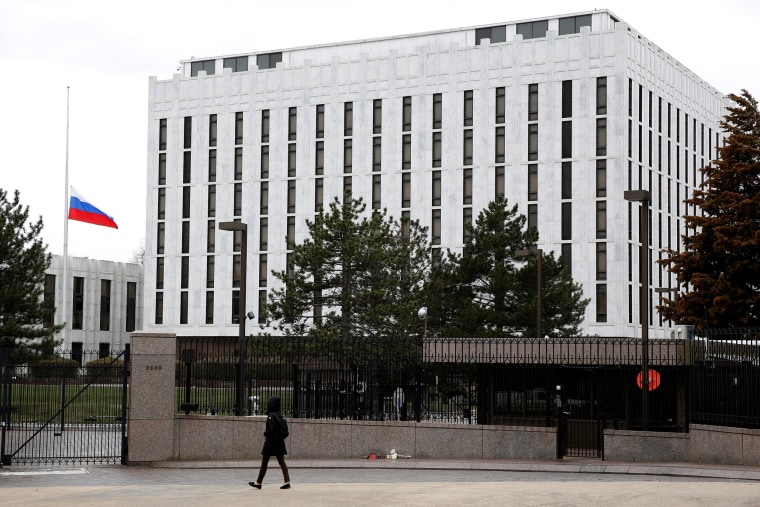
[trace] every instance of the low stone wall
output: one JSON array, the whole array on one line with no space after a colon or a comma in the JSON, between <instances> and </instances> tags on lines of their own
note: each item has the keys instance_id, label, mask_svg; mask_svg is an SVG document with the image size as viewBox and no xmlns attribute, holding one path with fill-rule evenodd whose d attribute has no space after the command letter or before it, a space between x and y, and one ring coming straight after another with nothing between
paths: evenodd
<instances>
[{"instance_id":1,"label":"low stone wall","mask_svg":"<svg viewBox=\"0 0 760 507\"><path fill-rule=\"evenodd\" d=\"M637 462L689 462L689 455L690 435L686 433L670 433L622 430L604 430L604 459L612 461Z\"/></svg>"},{"instance_id":2,"label":"low stone wall","mask_svg":"<svg viewBox=\"0 0 760 507\"><path fill-rule=\"evenodd\" d=\"M760 430L700 425L690 425L690 461L694 462L705 463L756 466L760 465Z\"/></svg>"},{"instance_id":3,"label":"low stone wall","mask_svg":"<svg viewBox=\"0 0 760 507\"><path fill-rule=\"evenodd\" d=\"M554 459L556 452L556 428L546 428L368 421L290 419L288 423L291 432L287 442L289 457L305 459L330 458L361 458L372 452L384 455L395 449L400 454L418 458L441 459ZM174 460L258 460L263 442L265 417L185 416L180 414L174 420Z\"/></svg>"},{"instance_id":4,"label":"low stone wall","mask_svg":"<svg viewBox=\"0 0 760 507\"><path fill-rule=\"evenodd\" d=\"M604 459L612 461L639 462L682 462L756 466L760 466L760 430L716 426L698 425L690 425L689 433L667 433L615 430L604 430Z\"/></svg>"}]
</instances>

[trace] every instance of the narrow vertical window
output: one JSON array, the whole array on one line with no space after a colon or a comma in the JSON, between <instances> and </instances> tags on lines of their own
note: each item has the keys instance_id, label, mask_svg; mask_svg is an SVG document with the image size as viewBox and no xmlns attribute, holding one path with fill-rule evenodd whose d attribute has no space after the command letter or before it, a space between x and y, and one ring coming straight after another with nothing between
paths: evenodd
<instances>
[{"instance_id":1,"label":"narrow vertical window","mask_svg":"<svg viewBox=\"0 0 760 507\"><path fill-rule=\"evenodd\" d=\"M158 170L158 185L166 185L166 153L159 153Z\"/></svg>"},{"instance_id":2,"label":"narrow vertical window","mask_svg":"<svg viewBox=\"0 0 760 507\"><path fill-rule=\"evenodd\" d=\"M606 171L606 160L596 160L596 197L606 197L606 190L607 186L606 182L607 178Z\"/></svg>"},{"instance_id":3,"label":"narrow vertical window","mask_svg":"<svg viewBox=\"0 0 760 507\"><path fill-rule=\"evenodd\" d=\"M473 212L472 207L463 207L463 242L467 242L471 238L472 214Z\"/></svg>"},{"instance_id":4,"label":"narrow vertical window","mask_svg":"<svg viewBox=\"0 0 760 507\"><path fill-rule=\"evenodd\" d=\"M596 280L602 281L607 280L607 252L606 243L602 242L596 244Z\"/></svg>"},{"instance_id":5,"label":"narrow vertical window","mask_svg":"<svg viewBox=\"0 0 760 507\"><path fill-rule=\"evenodd\" d=\"M561 205L561 240L572 240L572 203L568 202L563 202Z\"/></svg>"},{"instance_id":6,"label":"narrow vertical window","mask_svg":"<svg viewBox=\"0 0 760 507\"><path fill-rule=\"evenodd\" d=\"M233 216L242 216L242 199L243 195L242 190L242 184L237 182L234 186L233 209Z\"/></svg>"},{"instance_id":7,"label":"narrow vertical window","mask_svg":"<svg viewBox=\"0 0 760 507\"><path fill-rule=\"evenodd\" d=\"M344 173L352 173L352 139L344 139L344 147L343 154L344 164L343 162L344 169Z\"/></svg>"},{"instance_id":8,"label":"narrow vertical window","mask_svg":"<svg viewBox=\"0 0 760 507\"><path fill-rule=\"evenodd\" d=\"M411 173L405 171L402 175L402 201L401 208L410 208L411 202Z\"/></svg>"},{"instance_id":9,"label":"narrow vertical window","mask_svg":"<svg viewBox=\"0 0 760 507\"><path fill-rule=\"evenodd\" d=\"M262 110L261 115L261 143L269 143L270 123L270 110Z\"/></svg>"},{"instance_id":10,"label":"narrow vertical window","mask_svg":"<svg viewBox=\"0 0 760 507\"><path fill-rule=\"evenodd\" d=\"M234 165L234 180L242 180L243 174L243 148L235 148Z\"/></svg>"},{"instance_id":11,"label":"narrow vertical window","mask_svg":"<svg viewBox=\"0 0 760 507\"><path fill-rule=\"evenodd\" d=\"M442 161L442 132L433 132L432 139L432 168L441 167Z\"/></svg>"},{"instance_id":12,"label":"narrow vertical window","mask_svg":"<svg viewBox=\"0 0 760 507\"><path fill-rule=\"evenodd\" d=\"M469 90L464 92L464 126L472 126L473 124L474 109L473 106L473 90Z\"/></svg>"},{"instance_id":13,"label":"narrow vertical window","mask_svg":"<svg viewBox=\"0 0 760 507\"><path fill-rule=\"evenodd\" d=\"M412 125L412 100L411 96L404 96L402 104L402 131L406 132L411 131Z\"/></svg>"},{"instance_id":14,"label":"narrow vertical window","mask_svg":"<svg viewBox=\"0 0 760 507\"><path fill-rule=\"evenodd\" d=\"M267 255L262 253L259 257L259 287L267 287L267 276L268 272L267 261Z\"/></svg>"},{"instance_id":15,"label":"narrow vertical window","mask_svg":"<svg viewBox=\"0 0 760 507\"><path fill-rule=\"evenodd\" d=\"M206 288L214 288L215 276L215 259L213 255L206 256Z\"/></svg>"},{"instance_id":16,"label":"narrow vertical window","mask_svg":"<svg viewBox=\"0 0 760 507\"><path fill-rule=\"evenodd\" d=\"M381 171L381 158L382 160L381 137L379 136L374 136L372 139L373 144L372 157L372 169L375 173Z\"/></svg>"},{"instance_id":17,"label":"narrow vertical window","mask_svg":"<svg viewBox=\"0 0 760 507\"><path fill-rule=\"evenodd\" d=\"M288 140L291 141L296 140L297 132L297 108L291 106L288 110Z\"/></svg>"},{"instance_id":18,"label":"narrow vertical window","mask_svg":"<svg viewBox=\"0 0 760 507\"><path fill-rule=\"evenodd\" d=\"M382 99L374 99L373 102L373 134L380 134L382 130Z\"/></svg>"},{"instance_id":19,"label":"narrow vertical window","mask_svg":"<svg viewBox=\"0 0 760 507\"><path fill-rule=\"evenodd\" d=\"M534 161L538 160L538 124L528 124L528 161Z\"/></svg>"},{"instance_id":20,"label":"narrow vertical window","mask_svg":"<svg viewBox=\"0 0 760 507\"><path fill-rule=\"evenodd\" d=\"M269 155L269 147L270 146L266 145L261 146L260 165L260 170L261 178L265 179L269 178L269 171L270 167L269 160L270 160Z\"/></svg>"},{"instance_id":21,"label":"narrow vertical window","mask_svg":"<svg viewBox=\"0 0 760 507\"><path fill-rule=\"evenodd\" d=\"M324 175L324 141L317 141L315 149L315 175Z\"/></svg>"},{"instance_id":22,"label":"narrow vertical window","mask_svg":"<svg viewBox=\"0 0 760 507\"><path fill-rule=\"evenodd\" d=\"M596 92L596 115L607 115L607 82L606 77L598 77L596 84L597 85Z\"/></svg>"},{"instance_id":23,"label":"narrow vertical window","mask_svg":"<svg viewBox=\"0 0 760 507\"><path fill-rule=\"evenodd\" d=\"M164 257L156 257L156 289L160 290L164 288Z\"/></svg>"},{"instance_id":24,"label":"narrow vertical window","mask_svg":"<svg viewBox=\"0 0 760 507\"><path fill-rule=\"evenodd\" d=\"M568 118L572 117L572 81L567 80L562 82L562 118Z\"/></svg>"},{"instance_id":25,"label":"narrow vertical window","mask_svg":"<svg viewBox=\"0 0 760 507\"><path fill-rule=\"evenodd\" d=\"M296 143L288 143L288 177L296 177L296 166L297 160L296 147Z\"/></svg>"},{"instance_id":26,"label":"narrow vertical window","mask_svg":"<svg viewBox=\"0 0 760 507\"><path fill-rule=\"evenodd\" d=\"M192 117L184 117L183 140L183 149L191 149L192 145Z\"/></svg>"},{"instance_id":27,"label":"narrow vertical window","mask_svg":"<svg viewBox=\"0 0 760 507\"><path fill-rule=\"evenodd\" d=\"M296 180L288 180L287 206L287 213L295 213L296 209Z\"/></svg>"},{"instance_id":28,"label":"narrow vertical window","mask_svg":"<svg viewBox=\"0 0 760 507\"><path fill-rule=\"evenodd\" d=\"M101 279L100 296L100 318L99 327L100 331L110 331L111 301L111 280Z\"/></svg>"},{"instance_id":29,"label":"narrow vertical window","mask_svg":"<svg viewBox=\"0 0 760 507\"><path fill-rule=\"evenodd\" d=\"M381 176L377 174L373 175L372 182L372 209L377 210L381 209Z\"/></svg>"},{"instance_id":30,"label":"narrow vertical window","mask_svg":"<svg viewBox=\"0 0 760 507\"><path fill-rule=\"evenodd\" d=\"M163 151L167 149L167 119L159 119L159 138L158 142L160 151Z\"/></svg>"},{"instance_id":31,"label":"narrow vertical window","mask_svg":"<svg viewBox=\"0 0 760 507\"><path fill-rule=\"evenodd\" d=\"M572 158L572 121L563 121L561 131L561 158Z\"/></svg>"},{"instance_id":32,"label":"narrow vertical window","mask_svg":"<svg viewBox=\"0 0 760 507\"><path fill-rule=\"evenodd\" d=\"M180 280L181 282L180 287L183 289L187 289L189 285L189 256L181 256L181 263Z\"/></svg>"},{"instance_id":33,"label":"narrow vertical window","mask_svg":"<svg viewBox=\"0 0 760 507\"><path fill-rule=\"evenodd\" d=\"M505 197L505 166L496 166L494 173L494 179L495 195Z\"/></svg>"},{"instance_id":34,"label":"narrow vertical window","mask_svg":"<svg viewBox=\"0 0 760 507\"><path fill-rule=\"evenodd\" d=\"M402 137L402 169L411 169L411 161L412 157L411 152L411 134L404 134Z\"/></svg>"},{"instance_id":35,"label":"narrow vertical window","mask_svg":"<svg viewBox=\"0 0 760 507\"><path fill-rule=\"evenodd\" d=\"M529 95L528 100L528 120L533 121L538 120L538 84L530 84L528 91Z\"/></svg>"},{"instance_id":36,"label":"narrow vertical window","mask_svg":"<svg viewBox=\"0 0 760 507\"><path fill-rule=\"evenodd\" d=\"M468 166L473 165L473 129L465 129L463 133L463 165Z\"/></svg>"},{"instance_id":37,"label":"narrow vertical window","mask_svg":"<svg viewBox=\"0 0 760 507\"><path fill-rule=\"evenodd\" d=\"M437 171L432 171L431 175L432 177L432 206L441 206L441 171L439 170Z\"/></svg>"},{"instance_id":38,"label":"narrow vertical window","mask_svg":"<svg viewBox=\"0 0 760 507\"><path fill-rule=\"evenodd\" d=\"M468 168L463 170L463 204L467 205L472 204L473 190L473 170Z\"/></svg>"},{"instance_id":39,"label":"narrow vertical window","mask_svg":"<svg viewBox=\"0 0 760 507\"><path fill-rule=\"evenodd\" d=\"M215 147L217 144L217 115L212 113L209 117L209 147Z\"/></svg>"},{"instance_id":40,"label":"narrow vertical window","mask_svg":"<svg viewBox=\"0 0 760 507\"><path fill-rule=\"evenodd\" d=\"M606 224L607 226L606 215L606 202L602 200L603 201L597 201L596 206L596 239L605 239L607 236L607 231Z\"/></svg>"},{"instance_id":41,"label":"narrow vertical window","mask_svg":"<svg viewBox=\"0 0 760 507\"><path fill-rule=\"evenodd\" d=\"M157 219L161 220L165 219L166 199L166 188L163 187L158 189L158 202Z\"/></svg>"},{"instance_id":42,"label":"narrow vertical window","mask_svg":"<svg viewBox=\"0 0 760 507\"><path fill-rule=\"evenodd\" d=\"M190 221L186 220L182 222L181 231L181 253L185 254L189 253L190 233Z\"/></svg>"},{"instance_id":43,"label":"narrow vertical window","mask_svg":"<svg viewBox=\"0 0 760 507\"><path fill-rule=\"evenodd\" d=\"M527 227L536 229L538 225L538 204L529 204L528 206L527 223Z\"/></svg>"},{"instance_id":44,"label":"narrow vertical window","mask_svg":"<svg viewBox=\"0 0 760 507\"><path fill-rule=\"evenodd\" d=\"M598 284L596 287L596 321L601 323L603 322L607 322L607 288L606 284ZM629 315L633 309L630 308L629 307ZM630 301L630 293L629 295L629 303ZM629 316L629 320L631 320Z\"/></svg>"},{"instance_id":45,"label":"narrow vertical window","mask_svg":"<svg viewBox=\"0 0 760 507\"><path fill-rule=\"evenodd\" d=\"M441 209L432 209L431 226L431 245L441 245Z\"/></svg>"},{"instance_id":46,"label":"narrow vertical window","mask_svg":"<svg viewBox=\"0 0 760 507\"><path fill-rule=\"evenodd\" d=\"M235 145L239 145L243 144L243 112L235 112L235 124L234 131L235 141Z\"/></svg>"},{"instance_id":47,"label":"narrow vertical window","mask_svg":"<svg viewBox=\"0 0 760 507\"><path fill-rule=\"evenodd\" d=\"M596 156L606 156L607 152L607 123L606 118L597 118L596 123ZM651 164L651 147L650 149L650 166ZM651 132L650 134L650 143L651 141Z\"/></svg>"},{"instance_id":48,"label":"narrow vertical window","mask_svg":"<svg viewBox=\"0 0 760 507\"><path fill-rule=\"evenodd\" d=\"M432 129L438 129L442 128L442 94L433 94L433 106Z\"/></svg>"},{"instance_id":49,"label":"narrow vertical window","mask_svg":"<svg viewBox=\"0 0 760 507\"><path fill-rule=\"evenodd\" d=\"M212 217L216 217L216 185L208 185L208 216Z\"/></svg>"},{"instance_id":50,"label":"narrow vertical window","mask_svg":"<svg viewBox=\"0 0 760 507\"><path fill-rule=\"evenodd\" d=\"M260 188L260 215L268 215L268 194L269 196L268 189L269 189L268 182L262 181Z\"/></svg>"},{"instance_id":51,"label":"narrow vertical window","mask_svg":"<svg viewBox=\"0 0 760 507\"><path fill-rule=\"evenodd\" d=\"M314 211L318 213L323 210L324 202L324 182L323 178L317 178L315 181L315 192Z\"/></svg>"},{"instance_id":52,"label":"narrow vertical window","mask_svg":"<svg viewBox=\"0 0 760 507\"><path fill-rule=\"evenodd\" d=\"M126 289L126 308L125 331L130 332L135 331L136 327L136 312L137 290L137 282L127 282Z\"/></svg>"},{"instance_id":53,"label":"narrow vertical window","mask_svg":"<svg viewBox=\"0 0 760 507\"><path fill-rule=\"evenodd\" d=\"M495 91L495 124L505 124L505 87L498 87Z\"/></svg>"},{"instance_id":54,"label":"narrow vertical window","mask_svg":"<svg viewBox=\"0 0 760 507\"><path fill-rule=\"evenodd\" d=\"M72 307L72 329L83 330L84 288L84 277L74 277Z\"/></svg>"},{"instance_id":55,"label":"narrow vertical window","mask_svg":"<svg viewBox=\"0 0 760 507\"><path fill-rule=\"evenodd\" d=\"M561 189L561 199L572 199L572 162L562 162Z\"/></svg>"},{"instance_id":56,"label":"narrow vertical window","mask_svg":"<svg viewBox=\"0 0 760 507\"><path fill-rule=\"evenodd\" d=\"M183 179L182 183L187 184L191 182L191 151L184 151L183 154Z\"/></svg>"},{"instance_id":57,"label":"narrow vertical window","mask_svg":"<svg viewBox=\"0 0 760 507\"><path fill-rule=\"evenodd\" d=\"M155 324L159 325L163 323L163 292L156 292L155 305Z\"/></svg>"},{"instance_id":58,"label":"narrow vertical window","mask_svg":"<svg viewBox=\"0 0 760 507\"><path fill-rule=\"evenodd\" d=\"M538 200L538 164L528 164L528 192L527 199L530 201L534 201Z\"/></svg>"},{"instance_id":59,"label":"narrow vertical window","mask_svg":"<svg viewBox=\"0 0 760 507\"><path fill-rule=\"evenodd\" d=\"M208 220L207 225L207 247L206 249L207 253L211 253L215 252L215 236L216 224L215 220Z\"/></svg>"},{"instance_id":60,"label":"narrow vertical window","mask_svg":"<svg viewBox=\"0 0 760 507\"><path fill-rule=\"evenodd\" d=\"M352 136L353 118L353 102L345 102L344 105L344 137Z\"/></svg>"},{"instance_id":61,"label":"narrow vertical window","mask_svg":"<svg viewBox=\"0 0 760 507\"><path fill-rule=\"evenodd\" d=\"M212 149L213 150L209 150L208 157L208 182L215 182L216 180L217 165L216 150Z\"/></svg>"},{"instance_id":62,"label":"narrow vertical window","mask_svg":"<svg viewBox=\"0 0 760 507\"><path fill-rule=\"evenodd\" d=\"M323 103L316 106L316 117L315 136L318 140L324 138L325 107Z\"/></svg>"},{"instance_id":63,"label":"narrow vertical window","mask_svg":"<svg viewBox=\"0 0 760 507\"><path fill-rule=\"evenodd\" d=\"M264 251L268 250L268 217L261 217L259 227L259 239L260 237L259 246L259 250Z\"/></svg>"},{"instance_id":64,"label":"narrow vertical window","mask_svg":"<svg viewBox=\"0 0 760 507\"><path fill-rule=\"evenodd\" d=\"M214 304L214 291L206 291L205 306L205 324L213 324Z\"/></svg>"},{"instance_id":65,"label":"narrow vertical window","mask_svg":"<svg viewBox=\"0 0 760 507\"><path fill-rule=\"evenodd\" d=\"M495 163L505 163L505 127L496 127L495 132Z\"/></svg>"}]
</instances>

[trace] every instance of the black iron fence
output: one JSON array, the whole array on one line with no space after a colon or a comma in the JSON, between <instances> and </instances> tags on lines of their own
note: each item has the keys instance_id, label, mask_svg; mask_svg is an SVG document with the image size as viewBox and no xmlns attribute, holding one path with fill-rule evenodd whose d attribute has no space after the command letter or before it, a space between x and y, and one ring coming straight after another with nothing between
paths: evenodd
<instances>
[{"instance_id":1,"label":"black iron fence","mask_svg":"<svg viewBox=\"0 0 760 507\"><path fill-rule=\"evenodd\" d=\"M557 426L562 418L573 424L591 425L595 428L642 429L641 342L637 339L593 338L566 339L470 338L409 338L374 342L363 340L347 342L304 337L248 337L245 361L240 361L238 337L178 337L177 356L177 412L234 415L240 365L244 365L245 415L263 415L268 397L280 395L284 412L290 417L340 419L403 420L512 425ZM724 344L696 337L692 340L649 340L649 390L647 396L647 429L657 431L687 431L690 422L756 427L760 422L758 359L754 342Z\"/></svg>"},{"instance_id":2,"label":"black iron fence","mask_svg":"<svg viewBox=\"0 0 760 507\"><path fill-rule=\"evenodd\" d=\"M760 328L729 328L727 329L709 329L695 335L693 342L693 354L694 364L691 377L692 395L691 422L695 423L748 428L760 428Z\"/></svg>"},{"instance_id":3,"label":"black iron fence","mask_svg":"<svg viewBox=\"0 0 760 507\"><path fill-rule=\"evenodd\" d=\"M81 351L57 351L51 355L26 364L9 364L6 354L0 378L0 414L2 421L0 444L3 464L20 463L32 464L81 463L123 463L126 458L126 431L128 351L112 352L105 356L101 351Z\"/></svg>"}]
</instances>

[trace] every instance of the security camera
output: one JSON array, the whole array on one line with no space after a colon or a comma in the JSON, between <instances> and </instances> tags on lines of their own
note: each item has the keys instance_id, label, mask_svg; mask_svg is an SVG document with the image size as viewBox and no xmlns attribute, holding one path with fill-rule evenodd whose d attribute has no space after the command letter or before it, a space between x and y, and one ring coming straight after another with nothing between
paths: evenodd
<instances>
[{"instance_id":1,"label":"security camera","mask_svg":"<svg viewBox=\"0 0 760 507\"><path fill-rule=\"evenodd\" d=\"M255 317L254 312L250 311L246 314L248 318L248 319L253 320Z\"/></svg>"}]
</instances>

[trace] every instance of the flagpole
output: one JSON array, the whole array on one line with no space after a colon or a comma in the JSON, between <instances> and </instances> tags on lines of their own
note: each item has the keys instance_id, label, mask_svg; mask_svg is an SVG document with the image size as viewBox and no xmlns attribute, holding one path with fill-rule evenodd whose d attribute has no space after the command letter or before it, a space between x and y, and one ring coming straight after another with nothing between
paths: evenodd
<instances>
[{"instance_id":1,"label":"flagpole","mask_svg":"<svg viewBox=\"0 0 760 507\"><path fill-rule=\"evenodd\" d=\"M63 328L63 347L67 348L70 346L68 342L68 323L66 318L68 306L68 222L69 200L69 86L67 86L66 132L65 170L65 185L64 232L63 259L63 298L62 311L64 327Z\"/></svg>"}]
</instances>

